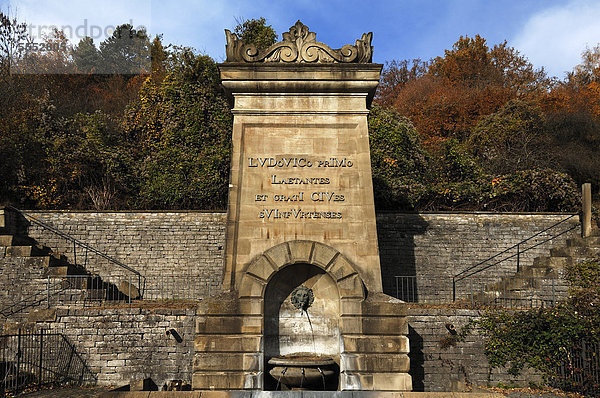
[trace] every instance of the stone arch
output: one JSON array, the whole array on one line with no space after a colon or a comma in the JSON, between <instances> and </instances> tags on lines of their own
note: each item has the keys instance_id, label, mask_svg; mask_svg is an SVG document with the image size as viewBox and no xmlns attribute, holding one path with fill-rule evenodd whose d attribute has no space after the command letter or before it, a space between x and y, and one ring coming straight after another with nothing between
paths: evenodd
<instances>
[{"instance_id":1,"label":"stone arch","mask_svg":"<svg viewBox=\"0 0 600 398\"><path fill-rule=\"evenodd\" d=\"M317 266L331 276L337 285L340 299L365 299L364 285L356 269L350 261L336 249L322 243L308 240L295 240L279 244L267 250L251 262L245 270L240 284L239 293L240 298L262 298L268 283L279 270L290 265L301 263Z\"/></svg>"}]
</instances>

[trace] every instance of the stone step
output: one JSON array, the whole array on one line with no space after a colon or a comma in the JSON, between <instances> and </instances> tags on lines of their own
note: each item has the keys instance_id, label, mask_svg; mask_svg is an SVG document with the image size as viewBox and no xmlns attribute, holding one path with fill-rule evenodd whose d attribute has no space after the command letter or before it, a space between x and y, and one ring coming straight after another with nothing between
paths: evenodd
<instances>
[{"instance_id":1,"label":"stone step","mask_svg":"<svg viewBox=\"0 0 600 398\"><path fill-rule=\"evenodd\" d=\"M57 265L53 266L49 266L48 269L48 274L54 276L72 275L76 272L76 268L74 266L70 265Z\"/></svg>"},{"instance_id":2,"label":"stone step","mask_svg":"<svg viewBox=\"0 0 600 398\"><path fill-rule=\"evenodd\" d=\"M600 248L586 247L572 246L567 247L563 247L553 248L550 251L551 256L564 257L572 257L581 258L594 257L600 253Z\"/></svg>"},{"instance_id":3,"label":"stone step","mask_svg":"<svg viewBox=\"0 0 600 398\"><path fill-rule=\"evenodd\" d=\"M550 278L554 278L559 277L555 268L549 267L528 267L521 271L517 276L521 276L527 278L544 278L542 277Z\"/></svg>"},{"instance_id":4,"label":"stone step","mask_svg":"<svg viewBox=\"0 0 600 398\"><path fill-rule=\"evenodd\" d=\"M0 246L12 246L13 244L13 235L0 235Z\"/></svg>"},{"instance_id":5,"label":"stone step","mask_svg":"<svg viewBox=\"0 0 600 398\"><path fill-rule=\"evenodd\" d=\"M571 246L570 247L574 246L595 247L600 247L600 236L591 236L586 238L578 237L567 239L567 246Z\"/></svg>"},{"instance_id":6,"label":"stone step","mask_svg":"<svg viewBox=\"0 0 600 398\"><path fill-rule=\"evenodd\" d=\"M498 282L494 283L490 285L486 286L486 292L494 292L505 293L509 292L513 290L520 290L524 289L535 288L535 280L531 278L517 278L507 277Z\"/></svg>"},{"instance_id":7,"label":"stone step","mask_svg":"<svg viewBox=\"0 0 600 398\"><path fill-rule=\"evenodd\" d=\"M8 257L26 257L43 256L49 254L49 249L38 246L30 245L25 246L7 246L5 256Z\"/></svg>"},{"instance_id":8,"label":"stone step","mask_svg":"<svg viewBox=\"0 0 600 398\"><path fill-rule=\"evenodd\" d=\"M543 256L535 258L533 263L533 267L541 267L562 268L573 263L573 258L569 256L562 257L558 256Z\"/></svg>"},{"instance_id":9,"label":"stone step","mask_svg":"<svg viewBox=\"0 0 600 398\"><path fill-rule=\"evenodd\" d=\"M0 234L0 246L35 246L36 244L35 240L29 237L17 235Z\"/></svg>"}]
</instances>

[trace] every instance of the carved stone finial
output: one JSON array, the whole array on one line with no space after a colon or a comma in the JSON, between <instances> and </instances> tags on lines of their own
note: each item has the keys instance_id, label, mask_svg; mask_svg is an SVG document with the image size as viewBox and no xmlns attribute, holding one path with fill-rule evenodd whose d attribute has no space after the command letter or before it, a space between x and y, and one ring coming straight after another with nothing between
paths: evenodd
<instances>
[{"instance_id":1,"label":"carved stone finial","mask_svg":"<svg viewBox=\"0 0 600 398\"><path fill-rule=\"evenodd\" d=\"M250 63L265 62L282 62L289 63L293 62L306 63L370 63L372 59L372 32L364 33L360 39L356 40L355 45L345 45L340 49L333 49L323 43L316 41L316 34L298 20L294 26L290 27L289 31L282 34L283 40L274 44L262 52L259 52L254 44L243 44L235 34L225 29L227 42L226 49L227 62L246 62Z\"/></svg>"}]
</instances>

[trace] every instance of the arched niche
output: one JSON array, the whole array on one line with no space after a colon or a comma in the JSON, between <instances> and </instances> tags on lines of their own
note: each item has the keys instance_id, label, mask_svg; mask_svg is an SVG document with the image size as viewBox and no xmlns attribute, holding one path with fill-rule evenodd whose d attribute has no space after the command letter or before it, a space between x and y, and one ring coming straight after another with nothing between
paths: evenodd
<instances>
[{"instance_id":1,"label":"arched niche","mask_svg":"<svg viewBox=\"0 0 600 398\"><path fill-rule=\"evenodd\" d=\"M339 329L340 301L336 283L330 275L320 268L306 263L301 263L287 266L274 275L266 287L264 299L264 354L267 359L276 356L300 353L311 353L330 356L339 361L340 348L339 344L340 336ZM311 305L305 310L295 307L291 299L292 293L301 286L309 289L314 299Z\"/></svg>"}]
</instances>

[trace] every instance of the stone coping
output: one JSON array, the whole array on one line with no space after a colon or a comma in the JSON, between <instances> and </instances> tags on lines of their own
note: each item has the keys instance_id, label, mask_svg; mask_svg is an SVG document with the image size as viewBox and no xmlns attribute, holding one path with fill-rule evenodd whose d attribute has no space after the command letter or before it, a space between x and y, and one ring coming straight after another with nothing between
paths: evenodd
<instances>
[{"instance_id":1,"label":"stone coping","mask_svg":"<svg viewBox=\"0 0 600 398\"><path fill-rule=\"evenodd\" d=\"M130 392L107 392L100 395L99 398L213 398L503 398L504 396L500 394L488 392L403 392L369 391L168 391L136 391Z\"/></svg>"},{"instance_id":2,"label":"stone coping","mask_svg":"<svg viewBox=\"0 0 600 398\"><path fill-rule=\"evenodd\" d=\"M120 214L172 214L183 213L216 214L226 214L228 210L136 210L79 210L61 209L37 210L19 209L25 212L34 214L53 213L71 213L75 214L80 213L84 214L88 213L109 214L113 213ZM559 215L570 216L580 214L576 212L508 212L486 211L428 211L418 212L389 210L376 210L376 216L381 215L388 215L392 214L405 215L475 215L479 214L488 215L528 215L532 216L541 215ZM0 215L5 210L0 209Z\"/></svg>"}]
</instances>

